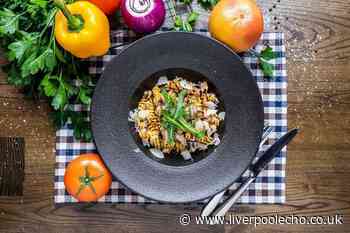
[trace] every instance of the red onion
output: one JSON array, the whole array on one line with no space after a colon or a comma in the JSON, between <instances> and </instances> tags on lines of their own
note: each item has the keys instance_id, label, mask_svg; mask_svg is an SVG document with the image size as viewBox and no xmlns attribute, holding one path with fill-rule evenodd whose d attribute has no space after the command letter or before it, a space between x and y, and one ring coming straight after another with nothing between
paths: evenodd
<instances>
[{"instance_id":1,"label":"red onion","mask_svg":"<svg viewBox=\"0 0 350 233\"><path fill-rule=\"evenodd\" d=\"M165 16L165 9L164 5L163 0L123 0L121 7L121 12L125 22L129 28L138 33L148 33L153 32L159 28L162 24L164 20Z\"/></svg>"}]
</instances>

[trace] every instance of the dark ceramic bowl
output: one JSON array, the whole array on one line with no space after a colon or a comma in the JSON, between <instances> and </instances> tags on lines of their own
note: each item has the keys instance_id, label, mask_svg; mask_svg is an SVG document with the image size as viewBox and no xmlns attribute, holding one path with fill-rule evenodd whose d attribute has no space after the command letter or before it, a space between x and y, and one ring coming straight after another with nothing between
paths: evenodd
<instances>
[{"instance_id":1,"label":"dark ceramic bowl","mask_svg":"<svg viewBox=\"0 0 350 233\"><path fill-rule=\"evenodd\" d=\"M227 47L213 39L193 33L175 32L169 32L147 36L130 45L121 53L109 62L103 73L94 92L91 115L93 135L98 151L114 176L123 184L132 190L148 198L164 202L189 202L207 198L221 191L231 185L241 175L251 162L258 148L263 128L263 108L261 95L254 79L239 57ZM215 148L193 155L195 162L186 162L180 156L175 156L171 159L160 160L151 155L148 149L143 146L137 134L131 130L133 126L128 120L129 111L135 108L144 91L151 89L162 74L169 77L180 76L191 81L208 80L210 91L217 93L221 102L220 109L226 112L224 123L220 126L219 133L222 139L220 144Z\"/></svg>"}]
</instances>

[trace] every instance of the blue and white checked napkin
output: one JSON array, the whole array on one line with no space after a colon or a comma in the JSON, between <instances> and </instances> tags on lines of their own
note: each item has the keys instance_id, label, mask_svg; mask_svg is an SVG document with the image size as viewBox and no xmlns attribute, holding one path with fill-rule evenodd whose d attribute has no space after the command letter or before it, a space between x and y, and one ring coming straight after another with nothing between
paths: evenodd
<instances>
[{"instance_id":1,"label":"blue and white checked napkin","mask_svg":"<svg viewBox=\"0 0 350 233\"><path fill-rule=\"evenodd\" d=\"M282 33L270 32L265 32L256 46L254 50L259 51L266 45L271 46L277 55L277 59L273 60L274 66L274 78L265 77L259 68L255 57L245 54L242 58L247 67L249 67L255 78L259 87L264 103L265 121L275 129L270 135L268 142L262 148L263 151L278 138L283 134L287 132L287 85L286 62L284 41L284 37ZM257 204L264 203L285 203L285 176L286 154L286 147L268 166L249 187L237 202L242 203ZM66 167L69 162L80 154L90 152L96 152L94 143L84 143L74 139L71 125L67 124L56 132L56 157L55 180L55 203L72 203L77 202L74 198L67 193L65 189L63 179ZM92 59L89 62L90 74L98 78L102 71L104 66L110 59L121 51L123 47L118 46L137 39L133 33L126 29L112 31L112 46L116 47L111 49L108 55ZM110 203L156 203L152 201L132 192L118 182L117 180L113 180L112 186L109 192L99 200L99 202ZM84 109L79 105L73 105L75 111L89 111L89 109ZM235 183L226 194L227 195L237 187L240 183ZM201 34L208 35L206 31L202 30L196 32Z\"/></svg>"}]
</instances>

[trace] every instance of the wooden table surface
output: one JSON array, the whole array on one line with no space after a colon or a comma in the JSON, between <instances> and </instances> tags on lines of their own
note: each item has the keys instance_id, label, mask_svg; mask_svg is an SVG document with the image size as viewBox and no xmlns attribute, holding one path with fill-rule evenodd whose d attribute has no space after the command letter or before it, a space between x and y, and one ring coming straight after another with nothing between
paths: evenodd
<instances>
[{"instance_id":1,"label":"wooden table surface","mask_svg":"<svg viewBox=\"0 0 350 233\"><path fill-rule=\"evenodd\" d=\"M289 127L299 127L301 132L288 148L287 171L287 202L283 205L239 205L232 210L232 214L249 215L272 215L276 213L283 215L330 215L341 214L344 218L345 225L261 225L256 228L251 225L221 225L217 226L197 225L181 226L178 222L178 218L183 212L199 215L200 208L169 205L109 205L99 204L93 207L75 206L55 207L53 202L54 152L55 131L48 120L49 106L45 103L36 103L26 98L14 88L6 84L5 75L0 72L0 136L24 137L26 142L24 194L19 197L0 197L0 233L26 232L47 233L89 232L100 233L125 232L251 232L350 232L350 182L350 0L260 0L259 3L266 13L267 30L285 32L286 36L289 86L288 87L288 115ZM201 23L206 23L203 17Z\"/></svg>"}]
</instances>

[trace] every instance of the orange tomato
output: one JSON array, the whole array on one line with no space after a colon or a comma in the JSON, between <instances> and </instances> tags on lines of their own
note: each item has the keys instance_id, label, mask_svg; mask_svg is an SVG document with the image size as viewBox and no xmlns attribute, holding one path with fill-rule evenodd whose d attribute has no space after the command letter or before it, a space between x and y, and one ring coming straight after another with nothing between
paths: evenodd
<instances>
[{"instance_id":1,"label":"orange tomato","mask_svg":"<svg viewBox=\"0 0 350 233\"><path fill-rule=\"evenodd\" d=\"M237 52L243 52L249 50L257 41L260 37L263 31L263 17L260 9L257 5L254 0L220 0L211 13L209 21L209 30L212 36L218 40L226 44Z\"/></svg>"},{"instance_id":2,"label":"orange tomato","mask_svg":"<svg viewBox=\"0 0 350 233\"><path fill-rule=\"evenodd\" d=\"M64 177L64 183L67 191L74 197L80 201L84 202L88 202L97 201L101 197L107 193L111 185L112 181L112 177L110 173L104 164L102 160L98 154L88 153L90 154L83 154L78 157L70 162L66 169Z\"/></svg>"},{"instance_id":3,"label":"orange tomato","mask_svg":"<svg viewBox=\"0 0 350 233\"><path fill-rule=\"evenodd\" d=\"M120 7L121 3L121 0L87 0L99 7L106 15L110 15L116 12L116 10Z\"/></svg>"}]
</instances>

